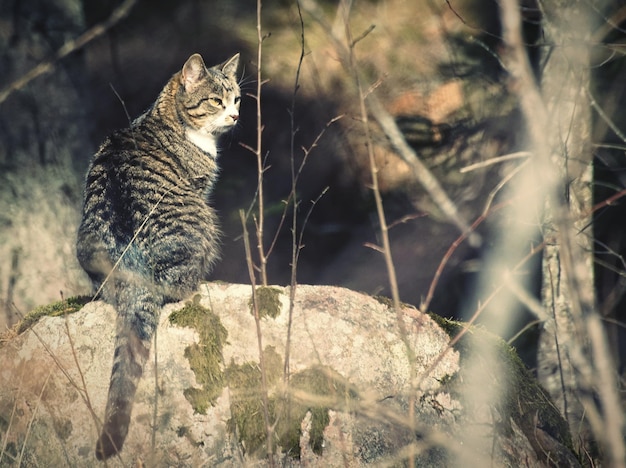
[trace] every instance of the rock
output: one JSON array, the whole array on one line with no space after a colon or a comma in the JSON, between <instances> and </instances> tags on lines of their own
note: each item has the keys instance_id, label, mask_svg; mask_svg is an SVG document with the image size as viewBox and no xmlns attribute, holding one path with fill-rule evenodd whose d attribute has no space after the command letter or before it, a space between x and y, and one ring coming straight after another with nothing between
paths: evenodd
<instances>
[{"instance_id":1,"label":"rock","mask_svg":"<svg viewBox=\"0 0 626 468\"><path fill-rule=\"evenodd\" d=\"M92 96L88 91L89 79L83 54L79 52L55 62L53 72L41 75L0 102L0 238L0 330L19 321L19 310L23 313L35 306L59 298L59 291L75 291L88 287L88 280L75 259L76 228L79 224L85 171L94 146L90 139L94 118L90 113ZM1 3L0 12L0 93L54 55L62 47L85 31L82 0L8 0Z\"/></svg>"},{"instance_id":2,"label":"rock","mask_svg":"<svg viewBox=\"0 0 626 468\"><path fill-rule=\"evenodd\" d=\"M275 287L257 289L257 303L261 317L259 338L253 313L250 285L207 284L191 301L167 305L163 310L152 354L137 392L129 434L120 456L109 461L107 466L269 466L265 418L272 424L271 448L274 462L290 466L332 466L399 465L412 458L417 466L447 466L463 460L492 460L494 467L521 460L528 466L549 465L533 437L528 421L498 402L481 415L462 397L463 359L457 350L449 349L450 337L434 319L410 307L402 309L402 332L396 315L387 302L342 288L298 285L292 316L289 312L289 288ZM35 466L94 466L94 448L104 410L112 362L115 312L111 306L97 300L64 317L45 317L23 333L5 338L0 344L0 465ZM495 413L499 422L480 429L493 438L488 453L479 453L458 441L473 421L492 421ZM553 455L557 451L574 464L565 435L547 433L553 426L542 425L541 432ZM524 400L532 400L531 419L540 425L546 411L527 393ZM529 388L539 389L527 373L527 377ZM283 377L288 354L289 379ZM263 399L263 380L269 389ZM447 329L452 323L437 319Z\"/></svg>"}]
</instances>

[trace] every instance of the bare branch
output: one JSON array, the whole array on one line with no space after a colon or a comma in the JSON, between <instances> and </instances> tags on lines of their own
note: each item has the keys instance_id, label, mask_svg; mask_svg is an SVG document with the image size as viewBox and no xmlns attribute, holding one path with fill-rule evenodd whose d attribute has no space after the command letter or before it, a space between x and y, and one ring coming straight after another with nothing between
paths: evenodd
<instances>
[{"instance_id":1,"label":"bare branch","mask_svg":"<svg viewBox=\"0 0 626 468\"><path fill-rule=\"evenodd\" d=\"M460 173L465 173L490 166L498 163L510 161L515 159L528 158L532 154L527 151L520 151L496 157L490 159L466 166L460 169Z\"/></svg>"},{"instance_id":2,"label":"bare branch","mask_svg":"<svg viewBox=\"0 0 626 468\"><path fill-rule=\"evenodd\" d=\"M420 183L450 221L457 226L462 233L469 233L470 242L474 245L480 245L480 238L478 234L469 231L469 224L459 212L454 203L449 197L437 179L421 160L407 142L392 116L386 110L374 94L364 94L367 106L387 137L395 151L410 167L416 180ZM301 0L301 6L307 11L329 36L343 63L350 70L354 69L351 63L351 50L357 41L349 39L348 43L351 47L347 46L325 19L323 13L314 0ZM362 114L360 119L366 119ZM371 28L365 32L371 32ZM348 28L346 17L345 21Z\"/></svg>"},{"instance_id":3,"label":"bare branch","mask_svg":"<svg viewBox=\"0 0 626 468\"><path fill-rule=\"evenodd\" d=\"M622 141L626 143L626 136L615 124L612 120L604 111L597 102L591 93L589 89L585 88L585 91L590 101L590 104L602 119L615 133Z\"/></svg>"},{"instance_id":4,"label":"bare branch","mask_svg":"<svg viewBox=\"0 0 626 468\"><path fill-rule=\"evenodd\" d=\"M500 210L511 203L510 201L501 203L482 215L474 221L469 230L461 234L448 249L442 258L435 272L435 274L431 283L426 297L420 305L420 310L427 312L433 297L440 278L446 265L460 244L468 238L470 232L476 229L482 222L486 220L488 215Z\"/></svg>"},{"instance_id":5,"label":"bare branch","mask_svg":"<svg viewBox=\"0 0 626 468\"><path fill-rule=\"evenodd\" d=\"M470 243L475 246L480 244L480 237L476 232L471 232L470 225L459 212L455 204L448 196L445 190L433 174L419 158L415 152L408 144L393 118L384 108L376 96L372 94L366 98L371 111L396 152L410 167L414 176L420 183L451 222L457 226L462 233L468 233Z\"/></svg>"},{"instance_id":6,"label":"bare branch","mask_svg":"<svg viewBox=\"0 0 626 468\"><path fill-rule=\"evenodd\" d=\"M375 25L373 24L372 24L359 36L353 40L350 46L350 47L354 47L355 45L366 37L375 29Z\"/></svg>"},{"instance_id":7,"label":"bare branch","mask_svg":"<svg viewBox=\"0 0 626 468\"><path fill-rule=\"evenodd\" d=\"M263 350L262 335L260 324L259 308L256 281L248 233L246 225L246 216L244 210L239 211L242 227L245 252L252 292L252 309L255 320L259 358L259 365L261 373L263 410L263 414L266 432L266 449L270 467L274 468L273 446L272 439L273 427L270 423L267 376L265 361Z\"/></svg>"},{"instance_id":8,"label":"bare branch","mask_svg":"<svg viewBox=\"0 0 626 468\"><path fill-rule=\"evenodd\" d=\"M262 44L265 38L262 33L262 24L261 20L262 4L262 0L257 0L256 5L257 22L256 26L257 30L257 82L256 99L257 121L257 136L255 153L257 161L258 221L256 226L257 248L259 259L259 265L262 285L267 286L267 257L264 246L264 219L265 215L264 210L264 188L263 184L264 164L262 156L262 135L263 129L262 118L261 97L262 87L264 83L262 76Z\"/></svg>"},{"instance_id":9,"label":"bare branch","mask_svg":"<svg viewBox=\"0 0 626 468\"><path fill-rule=\"evenodd\" d=\"M24 75L0 90L0 104L6 100L10 94L23 88L36 78L52 71L55 67L58 61L83 47L87 44L105 33L127 15L137 2L137 0L127 0L116 8L107 20L99 24L94 26L78 37L65 43L54 55L51 59L42 62Z\"/></svg>"}]
</instances>

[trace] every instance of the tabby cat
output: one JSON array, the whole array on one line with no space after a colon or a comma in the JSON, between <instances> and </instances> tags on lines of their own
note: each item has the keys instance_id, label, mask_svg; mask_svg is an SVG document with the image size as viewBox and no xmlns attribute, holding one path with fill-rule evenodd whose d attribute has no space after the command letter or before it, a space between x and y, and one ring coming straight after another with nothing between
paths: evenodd
<instances>
[{"instance_id":1,"label":"tabby cat","mask_svg":"<svg viewBox=\"0 0 626 468\"><path fill-rule=\"evenodd\" d=\"M216 139L236 125L239 114L240 91L236 77L239 53L220 65L207 69L200 55L194 54L187 60L182 69L169 80L153 105L127 128L116 132L106 139L94 157L87 175L83 215L77 238L77 258L103 299L117 309L115 348L103 429L96 446L96 455L101 461L121 451L128 430L134 397L147 358L162 306L169 301L181 299L196 290L218 256L218 229L216 215L208 200L218 173Z\"/></svg>"}]
</instances>

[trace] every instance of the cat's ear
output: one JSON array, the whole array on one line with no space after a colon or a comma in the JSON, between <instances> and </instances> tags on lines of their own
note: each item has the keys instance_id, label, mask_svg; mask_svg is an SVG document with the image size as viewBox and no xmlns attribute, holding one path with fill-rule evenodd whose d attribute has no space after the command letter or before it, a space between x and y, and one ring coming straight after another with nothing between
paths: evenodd
<instances>
[{"instance_id":1,"label":"cat's ear","mask_svg":"<svg viewBox=\"0 0 626 468\"><path fill-rule=\"evenodd\" d=\"M236 80L236 76L238 68L240 55L241 54L237 53L231 58L220 65L216 67L221 70L228 78Z\"/></svg>"},{"instance_id":2,"label":"cat's ear","mask_svg":"<svg viewBox=\"0 0 626 468\"><path fill-rule=\"evenodd\" d=\"M191 92L195 90L200 82L207 74L206 66L201 56L196 53L191 56L186 62L183 67L181 75L181 80L186 91Z\"/></svg>"}]
</instances>

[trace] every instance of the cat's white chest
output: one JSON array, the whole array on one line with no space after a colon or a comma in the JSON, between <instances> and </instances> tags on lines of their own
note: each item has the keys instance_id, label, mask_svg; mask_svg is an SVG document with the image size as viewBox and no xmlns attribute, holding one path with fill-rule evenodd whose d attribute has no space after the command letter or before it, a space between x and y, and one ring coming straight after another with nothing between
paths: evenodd
<instances>
[{"instance_id":1,"label":"cat's white chest","mask_svg":"<svg viewBox=\"0 0 626 468\"><path fill-rule=\"evenodd\" d=\"M209 154L214 157L217 156L217 150L216 139L214 135L202 133L196 130L192 129L187 129L186 132L187 138L193 143L201 149Z\"/></svg>"}]
</instances>

